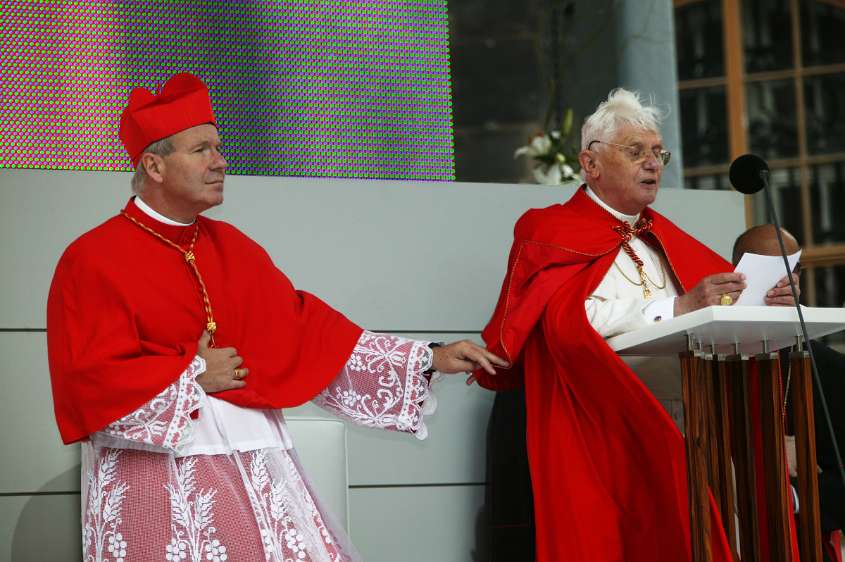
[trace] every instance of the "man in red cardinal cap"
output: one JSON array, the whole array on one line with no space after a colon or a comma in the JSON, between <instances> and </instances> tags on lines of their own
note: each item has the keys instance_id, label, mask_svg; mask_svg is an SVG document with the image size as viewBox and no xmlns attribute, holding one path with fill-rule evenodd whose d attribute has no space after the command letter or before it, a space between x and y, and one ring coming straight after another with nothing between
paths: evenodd
<instances>
[{"instance_id":1,"label":"man in red cardinal cap","mask_svg":"<svg viewBox=\"0 0 845 562\"><path fill-rule=\"evenodd\" d=\"M136 169L132 184L134 195L119 214L73 241L59 261L48 298L48 347L56 418L64 443L82 442L83 559L88 560L261 560L344 561L358 558L340 529L330 524L296 458L281 410L312 400L333 413L367 426L407 432L425 439L424 415L434 408L429 382L433 372L452 373L507 364L468 340L443 346L365 331L311 294L296 290L262 247L229 224L204 217L200 213L222 203L226 167L207 88L199 78L186 73L172 77L157 94L135 88L120 121L120 137Z\"/></svg>"},{"instance_id":2,"label":"man in red cardinal cap","mask_svg":"<svg viewBox=\"0 0 845 562\"><path fill-rule=\"evenodd\" d=\"M665 150L658 130L660 111L642 104L638 94L617 88L583 124L580 160L586 182L567 203L527 211L517 222L505 280L494 315L482 335L490 350L514 364L494 377L480 370L475 376L483 387L504 390L525 384L527 444L535 508L537 561L542 562L677 562L691 559L684 439L672 419L634 373L607 345L604 339L707 306L734 302L746 284L727 262L649 207L655 200L664 167L671 154ZM713 557L718 562L732 559L717 511L713 509ZM784 280L769 293L769 304L792 305L789 287Z\"/></svg>"}]
</instances>

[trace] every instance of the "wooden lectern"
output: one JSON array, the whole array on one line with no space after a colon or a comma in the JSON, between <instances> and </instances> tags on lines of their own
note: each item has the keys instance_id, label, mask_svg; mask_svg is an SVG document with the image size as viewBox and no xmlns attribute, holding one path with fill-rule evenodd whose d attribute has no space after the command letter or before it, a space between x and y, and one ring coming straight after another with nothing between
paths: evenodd
<instances>
[{"instance_id":1,"label":"wooden lectern","mask_svg":"<svg viewBox=\"0 0 845 562\"><path fill-rule=\"evenodd\" d=\"M799 547L801 562L821 562L821 538L813 408L813 375L808 352L803 347L797 310L785 307L713 306L607 340L612 349L622 356L679 356L682 376L693 562L711 562L710 541L709 491L713 494L735 557L743 562L792 562L788 519L792 516L784 446L785 385L778 350L791 347L789 397L792 402L797 455L800 540ZM845 329L845 308L802 308L809 338L814 339ZM748 384L749 359L754 361L759 374L759 415L763 445L763 474L755 470L751 432L752 415ZM770 561L760 557L757 485L761 477L765 495Z\"/></svg>"}]
</instances>

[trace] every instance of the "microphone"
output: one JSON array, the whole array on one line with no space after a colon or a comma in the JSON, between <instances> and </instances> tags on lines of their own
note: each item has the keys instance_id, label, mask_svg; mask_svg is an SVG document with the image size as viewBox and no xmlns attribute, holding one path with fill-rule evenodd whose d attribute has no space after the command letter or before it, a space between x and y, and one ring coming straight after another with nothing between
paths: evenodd
<instances>
[{"instance_id":1,"label":"microphone","mask_svg":"<svg viewBox=\"0 0 845 562\"><path fill-rule=\"evenodd\" d=\"M735 159L730 167L729 174L729 178L731 183L736 190L747 195L753 194L767 187L768 181L769 167L765 160L758 156L753 154L745 154Z\"/></svg>"},{"instance_id":2,"label":"microphone","mask_svg":"<svg viewBox=\"0 0 845 562\"><path fill-rule=\"evenodd\" d=\"M797 289L792 279L780 226L772 200L768 184L769 174L769 166L763 158L753 154L746 154L736 158L732 163L729 170L729 178L732 185L737 191L747 195L751 195L760 191L764 191L769 220L774 225L777 239L797 312L804 342L810 357L814 381L832 444L840 478L845 487L845 470L829 411L828 403L823 390L814 352L807 331L801 307L798 301Z\"/></svg>"}]
</instances>

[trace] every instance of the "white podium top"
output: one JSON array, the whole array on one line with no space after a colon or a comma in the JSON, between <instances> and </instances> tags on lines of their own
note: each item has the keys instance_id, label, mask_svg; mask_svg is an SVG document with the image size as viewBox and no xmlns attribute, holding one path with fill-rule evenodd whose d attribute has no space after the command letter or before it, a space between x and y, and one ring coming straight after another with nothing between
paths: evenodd
<instances>
[{"instance_id":1,"label":"white podium top","mask_svg":"<svg viewBox=\"0 0 845 562\"><path fill-rule=\"evenodd\" d=\"M708 352L713 344L717 353L730 354L735 353L735 343L739 343L741 353L749 356L763 351L762 341L767 339L770 352L793 345L801 331L797 311L791 307L749 306L711 306L608 339L607 344L620 355L631 356L661 356L674 355L687 349L687 335L694 337L696 345L700 342ZM801 307L810 340L845 330L845 308L815 308Z\"/></svg>"}]
</instances>

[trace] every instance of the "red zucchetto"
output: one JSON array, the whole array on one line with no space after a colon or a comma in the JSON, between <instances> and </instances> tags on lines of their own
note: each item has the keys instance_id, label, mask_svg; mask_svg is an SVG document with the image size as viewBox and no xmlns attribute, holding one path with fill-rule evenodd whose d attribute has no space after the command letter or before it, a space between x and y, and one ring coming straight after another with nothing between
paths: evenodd
<instances>
[{"instance_id":1,"label":"red zucchetto","mask_svg":"<svg viewBox=\"0 0 845 562\"><path fill-rule=\"evenodd\" d=\"M191 127L207 123L216 124L207 87L199 78L189 73L181 73L174 76L164 84L157 95L144 88L135 88L130 94L128 104L121 115L119 136L132 161L133 167L137 167L139 159L146 147L157 141Z\"/></svg>"}]
</instances>

